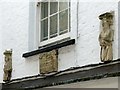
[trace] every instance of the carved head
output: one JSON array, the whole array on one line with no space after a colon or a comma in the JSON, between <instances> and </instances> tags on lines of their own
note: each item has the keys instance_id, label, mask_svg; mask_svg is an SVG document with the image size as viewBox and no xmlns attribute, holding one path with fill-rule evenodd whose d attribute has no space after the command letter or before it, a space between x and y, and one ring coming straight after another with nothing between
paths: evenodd
<instances>
[{"instance_id":1,"label":"carved head","mask_svg":"<svg viewBox=\"0 0 120 90\"><path fill-rule=\"evenodd\" d=\"M112 10L111 12L107 12L103 14L102 13L99 17L99 19L106 23L109 23L111 26L113 23L113 16L114 12Z\"/></svg>"},{"instance_id":2,"label":"carved head","mask_svg":"<svg viewBox=\"0 0 120 90\"><path fill-rule=\"evenodd\" d=\"M8 50L5 50L4 55L6 56L10 55L11 57L12 53L12 49Z\"/></svg>"},{"instance_id":3,"label":"carved head","mask_svg":"<svg viewBox=\"0 0 120 90\"><path fill-rule=\"evenodd\" d=\"M103 14L100 15L99 18L101 21L102 26L103 30L108 30L111 26L112 24L113 26L113 16L114 12L112 10L111 12L107 12Z\"/></svg>"}]
</instances>

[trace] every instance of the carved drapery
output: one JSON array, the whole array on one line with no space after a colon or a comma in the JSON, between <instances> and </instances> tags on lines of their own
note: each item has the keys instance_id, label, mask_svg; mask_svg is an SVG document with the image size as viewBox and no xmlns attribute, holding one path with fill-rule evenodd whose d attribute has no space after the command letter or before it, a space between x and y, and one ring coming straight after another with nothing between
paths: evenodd
<instances>
[{"instance_id":1,"label":"carved drapery","mask_svg":"<svg viewBox=\"0 0 120 90\"><path fill-rule=\"evenodd\" d=\"M105 13L99 16L99 18L101 21L100 26L102 27L100 27L99 42L101 47L100 56L102 62L106 62L114 60L113 59L113 45L112 45L114 38L114 32L113 25L114 21L113 23L114 12L108 12L106 13Z\"/></svg>"},{"instance_id":2,"label":"carved drapery","mask_svg":"<svg viewBox=\"0 0 120 90\"><path fill-rule=\"evenodd\" d=\"M4 52L5 58L4 71L4 76L3 81L8 82L6 81L10 81L11 77L12 69L12 50L7 50Z\"/></svg>"}]
</instances>

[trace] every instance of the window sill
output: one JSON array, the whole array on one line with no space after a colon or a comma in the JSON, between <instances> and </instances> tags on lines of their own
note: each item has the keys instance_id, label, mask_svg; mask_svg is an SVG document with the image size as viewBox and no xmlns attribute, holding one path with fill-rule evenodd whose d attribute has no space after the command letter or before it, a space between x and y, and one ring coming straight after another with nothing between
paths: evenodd
<instances>
[{"instance_id":1,"label":"window sill","mask_svg":"<svg viewBox=\"0 0 120 90\"><path fill-rule=\"evenodd\" d=\"M62 47L65 47L66 46L75 44L75 39L71 39L63 42L59 42L49 46L41 47L39 49L29 52L23 54L24 59L25 58L36 55L41 53L50 51L54 49L58 49Z\"/></svg>"},{"instance_id":2,"label":"window sill","mask_svg":"<svg viewBox=\"0 0 120 90\"><path fill-rule=\"evenodd\" d=\"M52 38L51 39L40 42L39 46L42 47L40 46L44 46L48 44L49 44L60 41L67 38L70 38L70 32L65 34Z\"/></svg>"}]
</instances>

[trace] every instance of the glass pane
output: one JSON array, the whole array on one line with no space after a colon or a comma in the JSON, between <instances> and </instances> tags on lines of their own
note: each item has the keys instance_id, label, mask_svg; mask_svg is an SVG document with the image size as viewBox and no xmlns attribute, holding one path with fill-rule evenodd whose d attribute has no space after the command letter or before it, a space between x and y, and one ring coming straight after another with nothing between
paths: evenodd
<instances>
[{"instance_id":1,"label":"glass pane","mask_svg":"<svg viewBox=\"0 0 120 90\"><path fill-rule=\"evenodd\" d=\"M68 30L68 10L64 10L66 11L62 11L59 16L59 27L60 33L64 32L67 28Z\"/></svg>"},{"instance_id":2,"label":"glass pane","mask_svg":"<svg viewBox=\"0 0 120 90\"><path fill-rule=\"evenodd\" d=\"M50 14L56 13L58 10L58 2L50 2Z\"/></svg>"},{"instance_id":3,"label":"glass pane","mask_svg":"<svg viewBox=\"0 0 120 90\"><path fill-rule=\"evenodd\" d=\"M68 2L59 2L59 9L60 11L68 8Z\"/></svg>"},{"instance_id":4,"label":"glass pane","mask_svg":"<svg viewBox=\"0 0 120 90\"><path fill-rule=\"evenodd\" d=\"M41 41L47 40L48 38L48 19L44 19L46 20L41 21Z\"/></svg>"},{"instance_id":5,"label":"glass pane","mask_svg":"<svg viewBox=\"0 0 120 90\"><path fill-rule=\"evenodd\" d=\"M51 17L50 18L50 36L53 37L57 36L57 22L58 24L57 17L58 15L57 14Z\"/></svg>"},{"instance_id":6,"label":"glass pane","mask_svg":"<svg viewBox=\"0 0 120 90\"><path fill-rule=\"evenodd\" d=\"M42 2L41 5L41 17L42 19L48 16L48 2Z\"/></svg>"}]
</instances>

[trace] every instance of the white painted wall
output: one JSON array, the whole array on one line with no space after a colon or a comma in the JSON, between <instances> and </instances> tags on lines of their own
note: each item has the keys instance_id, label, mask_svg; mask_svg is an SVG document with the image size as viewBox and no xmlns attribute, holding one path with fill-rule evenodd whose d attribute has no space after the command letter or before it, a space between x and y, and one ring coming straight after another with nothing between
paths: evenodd
<instances>
[{"instance_id":1,"label":"white painted wall","mask_svg":"<svg viewBox=\"0 0 120 90\"><path fill-rule=\"evenodd\" d=\"M2 21L1 14L1 8L0 11L0 78L1 76L0 80L0 84L2 80L2 72L3 74L2 67L2 60L3 62L2 57L2 52L1 54L2 50L2 35L1 31L2 29L1 25ZM1 6L1 2L0 4Z\"/></svg>"},{"instance_id":2,"label":"white painted wall","mask_svg":"<svg viewBox=\"0 0 120 90\"><path fill-rule=\"evenodd\" d=\"M37 49L36 30L35 24L36 24L33 18L35 18L35 8L34 3L28 3L28 1L14 2L8 2L4 3L4 1L0 0L0 11L0 38L0 48L0 82L2 82L4 60L3 53L5 49L12 48L13 50L13 66L12 79L35 75L39 74L39 55L34 56L27 58L26 59L22 58L22 53L36 49ZM114 2L97 2L100 0L96 0L96 2L89 2L89 0L85 1L87 2L83 2L79 1L78 10L78 14L77 13L77 3L75 2L74 1L71 5L71 23L72 37L76 38L76 44L72 46L62 47L64 48L59 49L58 64L59 62L58 67L59 71L67 69L71 67L75 67L82 66L89 64L99 63L100 61L99 54L100 50L99 41L98 43L99 29L99 21L98 16L101 14L112 10L115 11L115 26L116 24L114 47L114 59L118 59L118 27L118 22L117 18L118 10L118 6L116 1L112 0L110 0ZM77 20L77 14L78 18ZM78 22L78 27L77 25Z\"/></svg>"},{"instance_id":3,"label":"white painted wall","mask_svg":"<svg viewBox=\"0 0 120 90\"><path fill-rule=\"evenodd\" d=\"M0 15L1 13L0 20L1 20L0 27L1 25L0 32L0 36L3 38L0 38L0 46L2 46L2 48L0 48L0 82L2 81L3 75L3 67L2 69L4 62L3 62L4 60L3 53L5 50L6 49L12 48L13 50L13 67L12 78L15 78L24 76L28 73L26 73L27 70L24 62L26 61L22 58L22 53L28 51L28 23L29 11L28 13L29 8L29 4L26 0L26 2L15 2L0 0Z\"/></svg>"},{"instance_id":4,"label":"white painted wall","mask_svg":"<svg viewBox=\"0 0 120 90\"><path fill-rule=\"evenodd\" d=\"M99 35L99 24L100 24L98 16L103 13L111 11L115 11L115 36L114 38L115 40L113 44L113 54L114 60L118 59L118 7L117 2L88 2L89 0L86 2L79 2L78 15L78 32L77 41L76 45L62 48L59 51L59 70L63 70L71 67L82 66L89 64L101 63L100 62L100 48L98 39ZM72 14L72 25L73 27L71 28L74 33L76 29L76 23L77 25L75 14L76 8L75 8L71 10ZM72 3L74 3L72 7L73 7L77 6L75 2Z\"/></svg>"},{"instance_id":5,"label":"white painted wall","mask_svg":"<svg viewBox=\"0 0 120 90\"><path fill-rule=\"evenodd\" d=\"M81 2L83 3L79 3L79 10L78 14L79 18L78 20L79 20L78 39L78 43L76 47L77 48L77 52L78 58L77 56L78 62L79 65L83 65L92 63L96 63L101 62L98 60L100 60L99 56L100 48L98 39L99 33L99 23L100 25L99 21L98 16L103 13L111 11L115 11L115 35L114 40L115 38L113 49L114 54L113 52L114 56L114 59L117 59L118 57L118 50L117 52L118 48L118 38L117 40L118 34L118 28L117 30L118 25L117 22L118 18L117 14L118 16L118 6L116 2L105 2L107 3L99 2ZM86 8L87 7L89 8Z\"/></svg>"},{"instance_id":6,"label":"white painted wall","mask_svg":"<svg viewBox=\"0 0 120 90\"><path fill-rule=\"evenodd\" d=\"M118 55L120 58L120 51L119 53L120 49L120 35L118 35ZM120 1L118 4L118 21L120 21ZM120 33L120 29L119 31L120 27L120 22L118 22L118 33Z\"/></svg>"}]
</instances>

